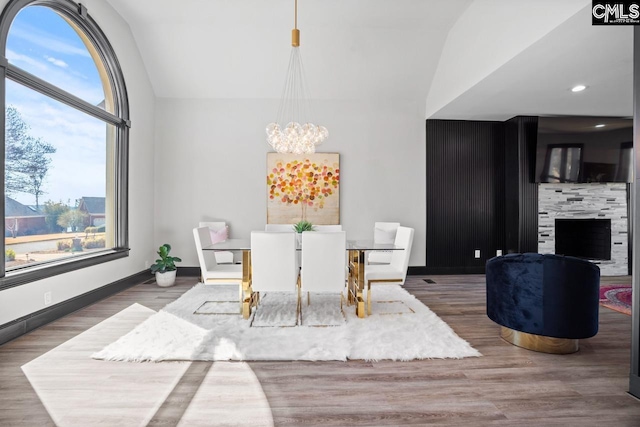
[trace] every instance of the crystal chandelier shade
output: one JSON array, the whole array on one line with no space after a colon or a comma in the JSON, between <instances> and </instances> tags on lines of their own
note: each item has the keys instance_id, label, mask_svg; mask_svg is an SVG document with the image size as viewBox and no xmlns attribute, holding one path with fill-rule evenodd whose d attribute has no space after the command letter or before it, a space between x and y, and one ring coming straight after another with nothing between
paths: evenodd
<instances>
[{"instance_id":1,"label":"crystal chandelier shade","mask_svg":"<svg viewBox=\"0 0 640 427\"><path fill-rule=\"evenodd\" d=\"M300 33L297 27L297 0L295 0L295 24L292 33L292 48L281 100L276 122L268 124L266 128L267 141L271 147L280 153L304 154L315 152L315 147L323 142L329 136L326 127L311 123L307 119L310 113L310 99L304 75L304 71L301 53L299 47ZM283 128L279 123L288 123Z\"/></svg>"}]
</instances>

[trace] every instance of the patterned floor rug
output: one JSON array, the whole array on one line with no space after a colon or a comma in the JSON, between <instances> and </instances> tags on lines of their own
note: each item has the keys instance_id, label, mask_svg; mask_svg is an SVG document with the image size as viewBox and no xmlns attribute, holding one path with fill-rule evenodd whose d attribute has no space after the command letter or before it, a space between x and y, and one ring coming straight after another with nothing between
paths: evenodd
<instances>
[{"instance_id":1,"label":"patterned floor rug","mask_svg":"<svg viewBox=\"0 0 640 427\"><path fill-rule=\"evenodd\" d=\"M631 285L621 284L612 284L610 285L601 285L600 290L600 304L603 306L628 315L631 315L632 296L632 290Z\"/></svg>"}]
</instances>

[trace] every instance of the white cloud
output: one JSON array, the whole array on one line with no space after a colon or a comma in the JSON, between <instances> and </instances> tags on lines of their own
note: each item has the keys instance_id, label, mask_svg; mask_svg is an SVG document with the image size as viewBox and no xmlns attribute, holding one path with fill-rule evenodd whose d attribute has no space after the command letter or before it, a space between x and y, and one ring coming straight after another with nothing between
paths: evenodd
<instances>
[{"instance_id":1,"label":"white cloud","mask_svg":"<svg viewBox=\"0 0 640 427\"><path fill-rule=\"evenodd\" d=\"M46 56L44 57L48 60L47 61L59 67L64 68L68 68L69 65L65 62L63 60L48 56Z\"/></svg>"},{"instance_id":2,"label":"white cloud","mask_svg":"<svg viewBox=\"0 0 640 427\"><path fill-rule=\"evenodd\" d=\"M35 27L30 26L23 24L20 26L12 26L10 32L10 36L19 38L52 51L62 54L69 55L75 55L87 57L91 57L88 51L85 47L77 47L70 44L64 40L54 37L51 33L44 32Z\"/></svg>"},{"instance_id":3,"label":"white cloud","mask_svg":"<svg viewBox=\"0 0 640 427\"><path fill-rule=\"evenodd\" d=\"M46 56L47 62L7 49L6 54L9 62L34 74L78 97L96 105L104 99L104 90L100 84L92 84L82 75L72 68L69 68L65 62L52 57ZM50 66L49 64L57 65L54 67Z\"/></svg>"},{"instance_id":4,"label":"white cloud","mask_svg":"<svg viewBox=\"0 0 640 427\"><path fill-rule=\"evenodd\" d=\"M9 62L16 65L25 64L31 67L36 68L44 72L48 69L48 66L44 63L26 55L20 54L16 52L6 48L6 56Z\"/></svg>"}]
</instances>

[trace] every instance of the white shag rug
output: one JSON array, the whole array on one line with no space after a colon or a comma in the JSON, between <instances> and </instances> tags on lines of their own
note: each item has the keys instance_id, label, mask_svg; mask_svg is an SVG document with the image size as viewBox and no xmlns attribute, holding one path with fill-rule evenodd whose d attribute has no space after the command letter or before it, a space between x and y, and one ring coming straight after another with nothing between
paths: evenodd
<instances>
[{"instance_id":1,"label":"white shag rug","mask_svg":"<svg viewBox=\"0 0 640 427\"><path fill-rule=\"evenodd\" d=\"M302 325L296 326L295 296L279 294L265 294L250 319L244 320L239 313L239 304L235 303L238 314L231 314L235 309L228 302L237 297L237 286L204 285L200 283L126 334L91 357L95 359L126 361L202 360L208 361L231 360L342 360L353 359L376 360L399 360L476 357L482 356L427 307L398 285L378 285L373 288L372 315L360 319L355 314L355 307L344 305L342 314L338 297L311 295L311 305L307 305L307 297L303 294L302 313Z\"/></svg>"}]
</instances>

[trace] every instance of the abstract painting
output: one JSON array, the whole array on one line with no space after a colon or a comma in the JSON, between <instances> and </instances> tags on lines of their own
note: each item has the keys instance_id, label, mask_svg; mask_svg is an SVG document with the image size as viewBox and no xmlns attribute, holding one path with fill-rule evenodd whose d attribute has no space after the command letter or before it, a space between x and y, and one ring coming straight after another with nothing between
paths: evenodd
<instances>
[{"instance_id":1,"label":"abstract painting","mask_svg":"<svg viewBox=\"0 0 640 427\"><path fill-rule=\"evenodd\" d=\"M267 153L267 224L293 224L301 220L309 221L315 225L334 224L340 224L339 199L340 178L339 153L317 153L302 155L274 153Z\"/></svg>"}]
</instances>

